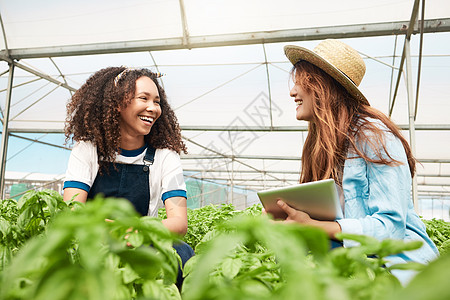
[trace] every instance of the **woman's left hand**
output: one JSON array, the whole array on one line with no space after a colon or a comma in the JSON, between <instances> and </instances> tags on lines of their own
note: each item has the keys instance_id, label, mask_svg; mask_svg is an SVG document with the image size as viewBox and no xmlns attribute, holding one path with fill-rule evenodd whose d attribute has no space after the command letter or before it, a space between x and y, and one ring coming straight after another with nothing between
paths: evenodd
<instances>
[{"instance_id":1,"label":"woman's left hand","mask_svg":"<svg viewBox=\"0 0 450 300\"><path fill-rule=\"evenodd\" d=\"M295 222L305 224L310 224L314 221L313 220L308 214L304 212L291 207L281 200L277 200L277 204L287 215L286 221L289 222Z\"/></svg>"}]
</instances>

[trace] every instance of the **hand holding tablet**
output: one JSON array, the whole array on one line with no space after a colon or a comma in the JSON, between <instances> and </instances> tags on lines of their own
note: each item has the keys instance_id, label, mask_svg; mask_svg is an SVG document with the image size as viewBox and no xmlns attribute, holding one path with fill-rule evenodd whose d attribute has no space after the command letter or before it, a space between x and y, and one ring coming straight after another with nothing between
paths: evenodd
<instances>
[{"instance_id":1,"label":"hand holding tablet","mask_svg":"<svg viewBox=\"0 0 450 300\"><path fill-rule=\"evenodd\" d=\"M336 218L336 203L338 203L338 192L337 194L335 183L333 179L328 179L312 182L283 187L256 192L267 213L271 214L276 219L286 219L287 215L277 204L277 200L281 200L295 209L303 211L309 214L311 218L318 220L329 221L334 221Z\"/></svg>"}]
</instances>

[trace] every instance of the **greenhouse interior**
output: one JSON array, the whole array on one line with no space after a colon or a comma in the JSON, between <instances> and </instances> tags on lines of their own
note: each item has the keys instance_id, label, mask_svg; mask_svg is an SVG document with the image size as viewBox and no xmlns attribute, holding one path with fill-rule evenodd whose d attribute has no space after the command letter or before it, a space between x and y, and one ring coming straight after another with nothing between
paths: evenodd
<instances>
[{"instance_id":1,"label":"greenhouse interior","mask_svg":"<svg viewBox=\"0 0 450 300\"><path fill-rule=\"evenodd\" d=\"M320 1L234 1L176 0L156 1L133 0L59 1L0 1L1 38L0 45L1 178L1 199L12 198L17 199L28 190L50 188L61 193L72 142L65 139L66 105L75 91L96 71L109 66L145 67L164 74L160 81L177 116L188 151L181 156L188 195L188 207L196 208L211 204L232 204L238 209L244 209L259 202L256 191L291 185L299 182L302 149L309 124L295 119L295 104L289 93L292 83L290 75L292 66L284 55L284 45L297 45L311 49L325 38L340 39L357 50L366 63L366 73L360 87L372 106L387 114L401 129L419 163L412 189L415 209L422 217L449 220L450 198L450 103L447 89L450 77L450 2L445 0Z\"/></svg>"}]
</instances>

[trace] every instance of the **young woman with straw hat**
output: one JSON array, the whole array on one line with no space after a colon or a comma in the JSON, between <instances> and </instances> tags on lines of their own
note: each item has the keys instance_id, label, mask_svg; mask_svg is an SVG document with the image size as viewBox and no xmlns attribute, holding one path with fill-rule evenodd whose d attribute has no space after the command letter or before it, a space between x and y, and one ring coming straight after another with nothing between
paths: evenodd
<instances>
[{"instance_id":1,"label":"young woman with straw hat","mask_svg":"<svg viewBox=\"0 0 450 300\"><path fill-rule=\"evenodd\" d=\"M333 222L314 220L307 213L296 210L281 201L277 203L288 215L286 222L296 222L316 226L325 230L332 240L340 232L367 235L381 239L420 240L424 245L418 250L407 252L390 257L390 264L412 261L427 263L438 256L438 250L428 236L424 224L414 210L411 195L411 182L415 172L415 159L407 142L396 125L384 114L371 106L358 87L365 73L365 64L358 52L339 40L327 39L318 44L313 51L297 46L286 46L284 50L287 57L293 65L292 75L294 85L290 92L296 104L296 119L309 121L308 135L303 148L302 158L301 183L331 178L335 180L339 191L342 210L344 217ZM411 271L392 272L405 284L411 277ZM352 246L351 241L344 240L343 246Z\"/></svg>"}]
</instances>

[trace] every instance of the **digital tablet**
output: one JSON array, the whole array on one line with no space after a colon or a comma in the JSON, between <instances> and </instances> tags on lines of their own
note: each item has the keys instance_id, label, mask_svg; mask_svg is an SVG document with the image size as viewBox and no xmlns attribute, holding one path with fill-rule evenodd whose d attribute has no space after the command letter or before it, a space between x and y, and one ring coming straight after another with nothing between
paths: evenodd
<instances>
[{"instance_id":1,"label":"digital tablet","mask_svg":"<svg viewBox=\"0 0 450 300\"><path fill-rule=\"evenodd\" d=\"M283 201L292 207L307 213L314 219L321 220L334 221L336 217L336 206L339 201L334 179L327 179L318 181L271 189L257 192L259 198L267 213L273 215L274 219L286 219L287 215L276 203L278 199Z\"/></svg>"}]
</instances>

